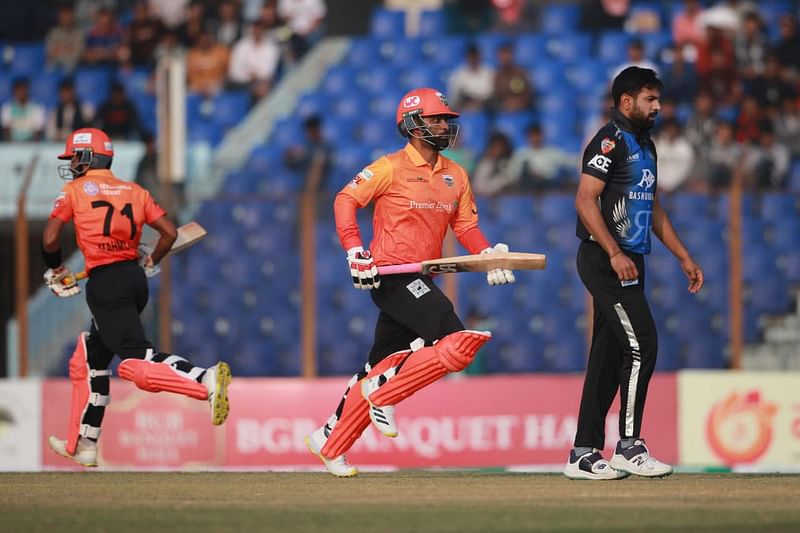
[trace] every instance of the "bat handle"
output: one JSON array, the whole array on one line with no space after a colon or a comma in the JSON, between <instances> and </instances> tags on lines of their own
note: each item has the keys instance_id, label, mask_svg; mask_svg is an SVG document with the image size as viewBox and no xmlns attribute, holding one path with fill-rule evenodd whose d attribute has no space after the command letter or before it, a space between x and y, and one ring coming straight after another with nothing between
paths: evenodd
<instances>
[{"instance_id":1,"label":"bat handle","mask_svg":"<svg viewBox=\"0 0 800 533\"><path fill-rule=\"evenodd\" d=\"M65 277L62 281L62 285L69 285L75 282L88 278L88 273L85 271L80 271L71 276Z\"/></svg>"},{"instance_id":2,"label":"bat handle","mask_svg":"<svg viewBox=\"0 0 800 533\"><path fill-rule=\"evenodd\" d=\"M422 263L409 263L407 264L396 265L380 266L378 268L379 275L407 274L410 273L418 273L422 271Z\"/></svg>"}]
</instances>

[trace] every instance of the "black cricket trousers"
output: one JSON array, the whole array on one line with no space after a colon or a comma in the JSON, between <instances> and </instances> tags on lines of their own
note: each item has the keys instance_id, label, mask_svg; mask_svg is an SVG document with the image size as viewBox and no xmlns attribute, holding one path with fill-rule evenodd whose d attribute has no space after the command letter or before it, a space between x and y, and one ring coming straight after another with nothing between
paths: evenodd
<instances>
[{"instance_id":1,"label":"black cricket trousers","mask_svg":"<svg viewBox=\"0 0 800 533\"><path fill-rule=\"evenodd\" d=\"M622 251L635 262L639 273L638 284L622 287L617 275L611 267L608 255L596 242L585 240L581 243L577 256L577 267L580 278L593 297L593 330L591 347L580 406L575 446L603 449L605 442L605 419L616 392L620 391L620 407L619 430L621 438L639 438L648 386L655 367L657 352L657 334L655 325L644 291L645 279L643 255Z\"/></svg>"}]
</instances>

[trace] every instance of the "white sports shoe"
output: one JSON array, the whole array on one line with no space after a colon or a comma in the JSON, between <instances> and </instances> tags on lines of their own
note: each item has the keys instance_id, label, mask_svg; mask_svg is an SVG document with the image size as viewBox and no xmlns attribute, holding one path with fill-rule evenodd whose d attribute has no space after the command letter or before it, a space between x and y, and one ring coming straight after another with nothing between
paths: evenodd
<instances>
[{"instance_id":1,"label":"white sports shoe","mask_svg":"<svg viewBox=\"0 0 800 533\"><path fill-rule=\"evenodd\" d=\"M348 464L344 454L338 456L332 459L329 459L322 455L321 451L327 440L325 433L325 426L322 426L306 437L306 443L309 450L314 454L323 462L330 473L338 477L352 477L358 475L358 470L354 467Z\"/></svg>"},{"instance_id":2,"label":"white sports shoe","mask_svg":"<svg viewBox=\"0 0 800 533\"><path fill-rule=\"evenodd\" d=\"M632 446L623 449L620 442L618 442L615 453L610 462L611 467L631 474L646 477L666 477L674 472L671 466L661 462L651 456L647 447L646 447L644 439L637 439Z\"/></svg>"},{"instance_id":3,"label":"white sports shoe","mask_svg":"<svg viewBox=\"0 0 800 533\"><path fill-rule=\"evenodd\" d=\"M398 431L395 419L395 406L376 406L370 401L369 396L380 387L379 383L380 375L369 379L363 379L361 382L361 393L364 399L368 402L370 407L369 412L370 418L374 426L386 437L393 438L398 435Z\"/></svg>"},{"instance_id":4,"label":"white sports shoe","mask_svg":"<svg viewBox=\"0 0 800 533\"><path fill-rule=\"evenodd\" d=\"M630 474L615 469L605 460L597 449L577 457L574 449L570 451L570 457L563 472L566 477L577 480L610 480L623 479Z\"/></svg>"},{"instance_id":5,"label":"white sports shoe","mask_svg":"<svg viewBox=\"0 0 800 533\"><path fill-rule=\"evenodd\" d=\"M228 364L224 362L218 362L215 366L208 368L202 380L203 385L208 389L208 400L211 406L212 423L215 425L220 425L224 423L229 413L230 407L228 395L228 387L232 379L230 369Z\"/></svg>"},{"instance_id":6,"label":"white sports shoe","mask_svg":"<svg viewBox=\"0 0 800 533\"><path fill-rule=\"evenodd\" d=\"M82 466L91 467L95 467L98 465L97 460L97 443L84 437L79 438L74 456L68 452L66 448L66 440L59 439L54 436L49 436L48 443L51 449L56 453L64 457L71 459Z\"/></svg>"}]
</instances>

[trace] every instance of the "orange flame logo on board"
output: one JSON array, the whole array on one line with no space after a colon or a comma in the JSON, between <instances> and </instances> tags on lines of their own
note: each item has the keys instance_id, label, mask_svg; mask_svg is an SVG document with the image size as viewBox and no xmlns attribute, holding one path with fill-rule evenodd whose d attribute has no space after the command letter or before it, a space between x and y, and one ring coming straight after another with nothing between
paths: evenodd
<instances>
[{"instance_id":1,"label":"orange flame logo on board","mask_svg":"<svg viewBox=\"0 0 800 533\"><path fill-rule=\"evenodd\" d=\"M762 400L760 390L752 390L746 393L733 392L712 407L707 420L706 428L707 438L713 451L727 464L748 463L757 460L768 448L772 440L773 420L777 410L776 404Z\"/></svg>"}]
</instances>

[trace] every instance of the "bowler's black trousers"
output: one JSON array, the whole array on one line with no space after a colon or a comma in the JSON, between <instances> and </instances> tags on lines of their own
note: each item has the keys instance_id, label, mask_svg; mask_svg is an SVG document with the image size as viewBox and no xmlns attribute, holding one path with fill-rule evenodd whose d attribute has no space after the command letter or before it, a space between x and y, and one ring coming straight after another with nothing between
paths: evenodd
<instances>
[{"instance_id":1,"label":"bowler's black trousers","mask_svg":"<svg viewBox=\"0 0 800 533\"><path fill-rule=\"evenodd\" d=\"M642 255L624 251L635 263L639 273L638 284L624 287L611 267L608 255L596 242L585 240L581 243L577 256L577 267L581 280L593 297L593 335L579 413L578 424L574 445L580 447L605 448L605 419L616 392L620 391L620 407L619 430L621 438L634 438L640 436L642 417L649 383L655 367L657 352L657 334L655 324L644 291L644 259Z\"/></svg>"}]
</instances>

